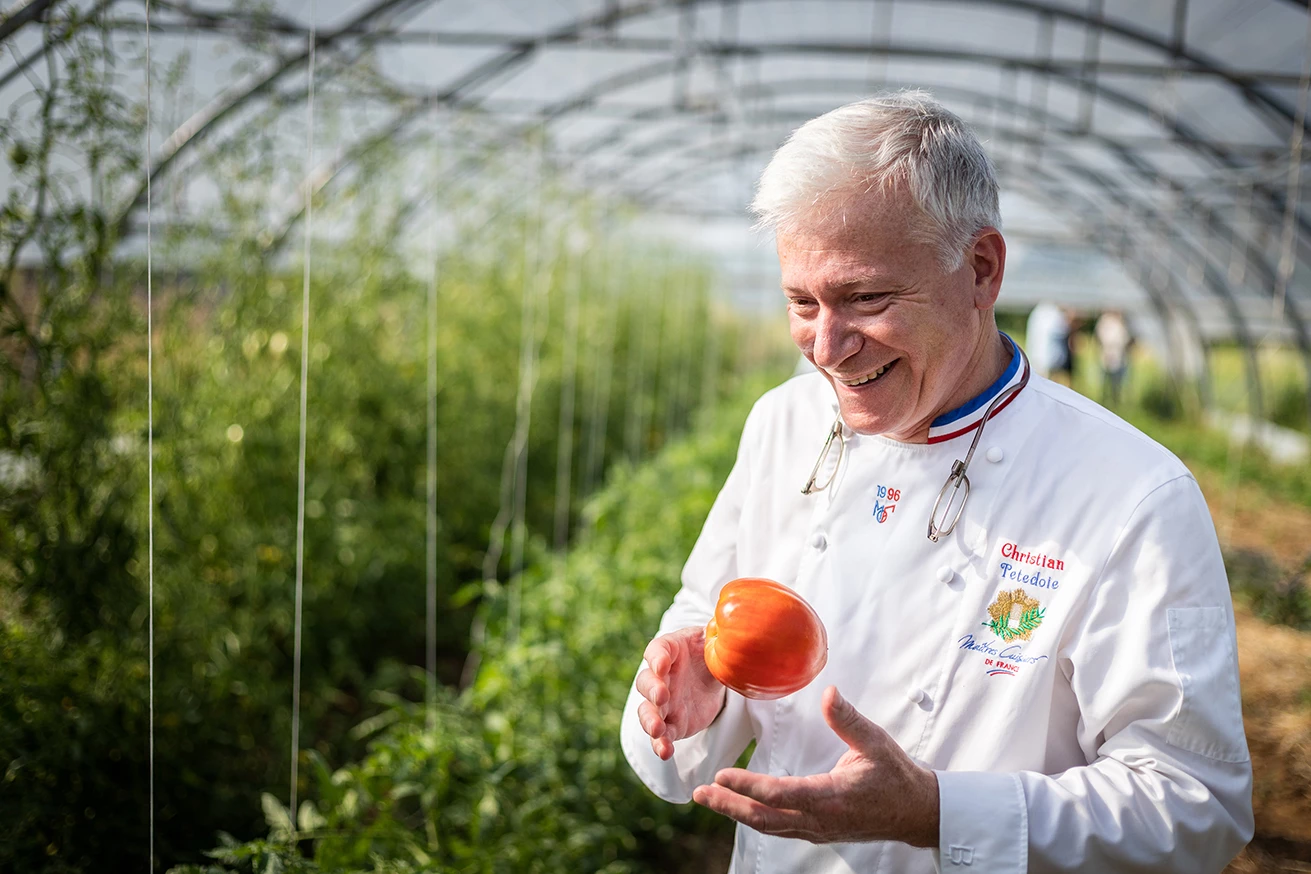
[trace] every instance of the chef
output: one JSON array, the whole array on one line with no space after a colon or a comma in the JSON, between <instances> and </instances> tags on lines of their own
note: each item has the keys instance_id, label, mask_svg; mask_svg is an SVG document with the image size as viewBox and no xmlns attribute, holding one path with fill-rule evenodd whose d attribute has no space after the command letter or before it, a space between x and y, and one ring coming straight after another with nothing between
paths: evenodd
<instances>
[{"instance_id":1,"label":"chef","mask_svg":"<svg viewBox=\"0 0 1311 874\"><path fill-rule=\"evenodd\" d=\"M816 372L794 378L760 398L746 421L737 460L687 561L680 589L643 657L623 716L621 743L643 783L669 802L696 801L738 822L731 872L751 872L1219 872L1252 835L1251 772L1241 718L1232 606L1214 528L1196 481L1171 453L1091 401L1030 371L1021 347L997 329L993 312L1006 267L995 174L979 142L963 122L923 92L901 92L844 106L805 124L779 149L760 179L753 210L775 235L792 337ZM704 631L725 582L761 576L788 584L815 608L828 630L828 662L814 683L779 700L751 700L718 684L703 662ZM753 739L757 742L746 769L732 767Z\"/></svg>"}]
</instances>

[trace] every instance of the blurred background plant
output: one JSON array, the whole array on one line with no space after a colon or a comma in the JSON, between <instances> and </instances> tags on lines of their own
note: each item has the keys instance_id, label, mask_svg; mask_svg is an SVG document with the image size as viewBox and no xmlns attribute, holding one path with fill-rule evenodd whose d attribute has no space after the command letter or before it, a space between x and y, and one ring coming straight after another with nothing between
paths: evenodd
<instances>
[{"instance_id":1,"label":"blurred background plant","mask_svg":"<svg viewBox=\"0 0 1311 874\"><path fill-rule=\"evenodd\" d=\"M418 696L409 665L424 663L426 299L437 282L438 679L455 685L468 654L469 625L484 591L483 560L503 493L502 463L515 426L521 324L527 323L538 344L531 412L543 423L527 440L526 530L550 543L564 506L566 534L577 528L580 502L619 457L638 461L687 427L695 412L738 392L747 320L709 304L705 265L623 236L622 218L556 186L539 203L491 202L444 228L439 244L418 253L397 243L408 181L380 153L367 187L339 194L319 215L333 237L314 243L305 553L303 748L323 760L347 761L366 751L359 723L397 711L400 692ZM16 179L0 221L5 270L0 282L0 739L2 870L117 870L144 862L148 767L145 280L143 252L118 245L118 215L140 179L141 106L116 99L108 82L123 58L91 23L70 21L57 34L65 64L28 107L14 106L5 129L7 162ZM215 236L198 245L194 230L161 232L154 255L156 801L159 857L165 865L199 856L220 830L250 836L264 827L259 793L283 789L288 773L300 350L300 265L261 239L268 185L286 157L246 141L232 146ZM71 153L89 160L95 182L88 198L63 165ZM570 496L562 504L556 492L560 439L567 434ZM575 398L573 420L555 427L566 385ZM39 244L43 268L22 269L18 253ZM20 125L23 111L40 115L40 125ZM44 132L39 142L19 139L28 128ZM563 325L577 319L573 348Z\"/></svg>"}]
</instances>

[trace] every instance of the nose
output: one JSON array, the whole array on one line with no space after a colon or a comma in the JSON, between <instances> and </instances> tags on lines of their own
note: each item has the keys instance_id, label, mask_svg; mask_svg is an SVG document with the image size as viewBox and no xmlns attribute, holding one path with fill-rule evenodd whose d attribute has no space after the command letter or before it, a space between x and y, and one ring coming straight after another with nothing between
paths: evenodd
<instances>
[{"instance_id":1,"label":"nose","mask_svg":"<svg viewBox=\"0 0 1311 874\"><path fill-rule=\"evenodd\" d=\"M827 369L835 368L861 348L860 335L842 315L827 307L821 307L814 324L815 331L812 352L813 360L816 366Z\"/></svg>"}]
</instances>

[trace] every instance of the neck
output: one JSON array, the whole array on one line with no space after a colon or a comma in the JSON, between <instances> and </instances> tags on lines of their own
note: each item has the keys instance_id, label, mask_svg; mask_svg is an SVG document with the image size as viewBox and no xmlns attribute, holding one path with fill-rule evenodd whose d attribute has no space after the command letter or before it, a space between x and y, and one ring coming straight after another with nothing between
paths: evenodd
<instances>
[{"instance_id":1,"label":"neck","mask_svg":"<svg viewBox=\"0 0 1311 874\"><path fill-rule=\"evenodd\" d=\"M928 441L931 422L939 416L968 402L985 391L1003 374L1011 362L1012 351L992 320L978 335L968 363L963 371L963 378L946 400L925 419L905 442L924 443Z\"/></svg>"}]
</instances>

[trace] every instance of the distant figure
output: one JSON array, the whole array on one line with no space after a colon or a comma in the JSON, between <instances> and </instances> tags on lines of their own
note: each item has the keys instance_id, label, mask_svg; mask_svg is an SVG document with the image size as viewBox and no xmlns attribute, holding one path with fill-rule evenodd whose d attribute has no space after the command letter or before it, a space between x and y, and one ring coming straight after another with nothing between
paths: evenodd
<instances>
[{"instance_id":1,"label":"distant figure","mask_svg":"<svg viewBox=\"0 0 1311 874\"><path fill-rule=\"evenodd\" d=\"M1101 315L1095 326L1095 335L1100 347L1100 361L1103 375L1102 390L1102 403L1114 406L1119 403L1121 388L1126 374L1128 361L1127 354L1132 341L1132 337L1122 313L1116 310L1108 310Z\"/></svg>"},{"instance_id":2,"label":"distant figure","mask_svg":"<svg viewBox=\"0 0 1311 874\"><path fill-rule=\"evenodd\" d=\"M1078 345L1081 340L1079 333L1083 326L1083 322L1077 311L1069 308L1062 308L1062 314L1065 320L1065 351L1053 372L1052 379L1066 386L1073 386L1075 382L1075 373Z\"/></svg>"},{"instance_id":3,"label":"distant figure","mask_svg":"<svg viewBox=\"0 0 1311 874\"><path fill-rule=\"evenodd\" d=\"M1026 350L1033 370L1045 377L1069 384L1071 365L1071 355L1069 343L1069 321L1065 313L1055 304L1044 302L1037 305L1030 314L1026 326Z\"/></svg>"}]
</instances>

